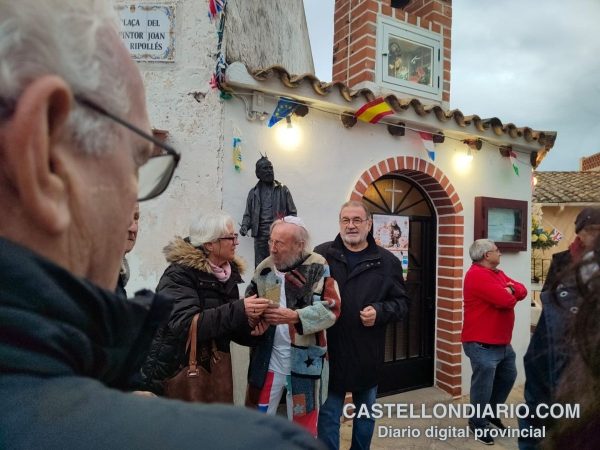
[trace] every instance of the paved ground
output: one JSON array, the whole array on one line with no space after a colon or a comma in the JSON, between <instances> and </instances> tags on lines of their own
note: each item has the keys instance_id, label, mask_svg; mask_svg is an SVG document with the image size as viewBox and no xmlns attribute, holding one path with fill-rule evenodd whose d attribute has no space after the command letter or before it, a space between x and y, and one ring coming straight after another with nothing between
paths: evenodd
<instances>
[{"instance_id":1,"label":"paved ground","mask_svg":"<svg viewBox=\"0 0 600 450\"><path fill-rule=\"evenodd\" d=\"M432 418L424 419L383 418L376 421L375 431L371 447L372 450L394 449L451 449L482 450L488 448L513 450L518 448L516 438L506 437L495 438L495 445L491 447L475 440L472 434L468 437L448 437L445 441L439 438L442 433L466 433L467 421L461 418L439 419ZM437 403L468 403L468 396L452 401L446 393L435 388L428 388L379 399L378 402L388 404L393 403L412 404L420 411L421 405L425 403L427 413L431 414L433 405ZM341 428L341 449L346 449L350 447L352 427L351 421L346 421ZM523 403L523 385L513 389L506 403ZM503 419L503 423L510 428L518 428L517 419ZM417 433L417 430L421 437L399 437L389 436L390 433L402 434ZM436 432L438 433L438 438L425 436Z\"/></svg>"}]
</instances>

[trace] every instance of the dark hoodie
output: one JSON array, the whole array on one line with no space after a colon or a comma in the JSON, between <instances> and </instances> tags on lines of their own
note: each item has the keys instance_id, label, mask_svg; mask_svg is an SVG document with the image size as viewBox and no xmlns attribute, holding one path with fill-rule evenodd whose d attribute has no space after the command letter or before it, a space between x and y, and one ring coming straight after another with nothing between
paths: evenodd
<instances>
[{"instance_id":1,"label":"dark hoodie","mask_svg":"<svg viewBox=\"0 0 600 450\"><path fill-rule=\"evenodd\" d=\"M310 435L286 421L239 408L213 405L197 405L157 398L146 398L117 390L137 369L139 358L143 356L156 327L156 318L164 315L165 302L154 296L137 297L134 301L125 301L19 246L0 237L0 449L108 449L165 449L195 446L208 449L253 448L322 448Z\"/></svg>"}]
</instances>

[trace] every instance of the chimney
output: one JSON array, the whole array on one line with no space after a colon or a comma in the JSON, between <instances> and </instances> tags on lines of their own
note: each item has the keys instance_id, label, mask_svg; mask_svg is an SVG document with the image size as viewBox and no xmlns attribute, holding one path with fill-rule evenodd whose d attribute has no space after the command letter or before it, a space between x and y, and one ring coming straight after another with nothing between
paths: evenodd
<instances>
[{"instance_id":1,"label":"chimney","mask_svg":"<svg viewBox=\"0 0 600 450\"><path fill-rule=\"evenodd\" d=\"M450 98L451 37L451 25L452 11L451 0L410 0L405 9L391 7L391 0L335 0L334 25L333 80L345 83L351 87L355 87L362 82L380 83L382 87L417 97L422 96L448 105ZM436 79L431 80L432 89L437 89L435 94L429 93L423 94L413 75L408 74L397 76L397 78L405 77L406 81L396 86L385 82L386 75L382 69L380 74L376 74L377 67L385 68L388 56L388 43L377 42L378 36L383 40L387 39L382 31L383 22L394 25L400 22L416 27L416 31L423 30L425 35L433 36L439 43L439 61L436 53ZM409 31L415 31L415 28L408 27Z\"/></svg>"}]
</instances>

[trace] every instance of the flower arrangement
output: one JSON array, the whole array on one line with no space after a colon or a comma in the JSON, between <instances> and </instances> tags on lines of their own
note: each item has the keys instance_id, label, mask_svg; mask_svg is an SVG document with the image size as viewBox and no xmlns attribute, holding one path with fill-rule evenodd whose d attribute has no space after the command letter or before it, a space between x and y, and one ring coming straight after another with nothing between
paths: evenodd
<instances>
[{"instance_id":1,"label":"flower arrangement","mask_svg":"<svg viewBox=\"0 0 600 450\"><path fill-rule=\"evenodd\" d=\"M534 217L532 220L532 228L531 241L533 249L538 249L545 250L557 245L562 237L559 231L555 229L549 230L545 229L539 224Z\"/></svg>"}]
</instances>

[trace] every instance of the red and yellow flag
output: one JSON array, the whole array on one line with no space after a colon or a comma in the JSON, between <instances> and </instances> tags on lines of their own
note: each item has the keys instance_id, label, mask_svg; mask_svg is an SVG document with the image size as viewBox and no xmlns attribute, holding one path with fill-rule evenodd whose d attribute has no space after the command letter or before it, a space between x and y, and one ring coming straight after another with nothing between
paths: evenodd
<instances>
[{"instance_id":1,"label":"red and yellow flag","mask_svg":"<svg viewBox=\"0 0 600 450\"><path fill-rule=\"evenodd\" d=\"M388 105L384 98L380 97L364 105L355 113L355 117L359 120L370 123L375 123L379 122L382 118L386 116L394 113L393 109Z\"/></svg>"}]
</instances>

